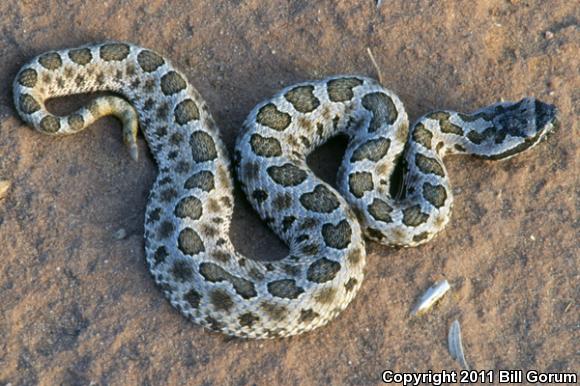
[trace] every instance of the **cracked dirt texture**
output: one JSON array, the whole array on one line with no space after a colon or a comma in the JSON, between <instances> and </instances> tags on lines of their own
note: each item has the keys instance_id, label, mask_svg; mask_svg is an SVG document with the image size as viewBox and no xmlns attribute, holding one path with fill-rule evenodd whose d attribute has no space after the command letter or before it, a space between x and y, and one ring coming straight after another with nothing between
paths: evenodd
<instances>
[{"instance_id":1,"label":"cracked dirt texture","mask_svg":"<svg viewBox=\"0 0 580 386\"><path fill-rule=\"evenodd\" d=\"M579 246L578 118L580 114L580 5L573 1L385 1L377 11L373 1L238 0L226 1L55 1L39 2L8 0L0 3L0 178L13 183L0 205L0 384L24 385L195 384L199 385L334 384L380 384L380 371L460 370L447 352L447 331L454 318L460 320L467 360L474 369L531 369L577 373L580 367ZM456 197L452 221L443 233L427 245L412 249L395 249L369 242L366 278L359 294L345 312L324 328L291 339L268 341L231 340L191 324L170 306L149 276L143 252L143 218L147 195L157 170L150 157L132 163L123 146L118 122L112 118L103 119L84 132L68 138L49 138L31 130L19 120L11 102L10 84L19 68L30 58L45 51L111 39L128 41L157 50L173 60L205 98L230 150L243 120L253 106L285 85L344 72L377 76L366 50L370 47L382 72L383 83L402 97L412 120L433 109L468 111L499 101L534 96L557 106L562 128L533 150L508 161L495 163L461 157L446 160ZM286 249L260 221L237 188L235 213L231 233L235 245L246 255L260 259L283 258ZM424 290L441 277L450 281L453 289L429 314L411 319L409 312ZM332 182L345 143L335 139L309 159L314 170ZM54 101L53 111L65 113L90 99L86 97ZM124 239L114 237L119 228L128 232ZM146 154L143 138L139 149Z\"/></svg>"}]
</instances>

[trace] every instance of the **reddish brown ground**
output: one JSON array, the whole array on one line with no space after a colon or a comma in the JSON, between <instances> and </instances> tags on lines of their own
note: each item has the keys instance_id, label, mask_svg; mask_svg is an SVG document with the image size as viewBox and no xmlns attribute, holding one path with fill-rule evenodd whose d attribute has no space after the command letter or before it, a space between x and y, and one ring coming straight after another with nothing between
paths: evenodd
<instances>
[{"instance_id":1,"label":"reddish brown ground","mask_svg":"<svg viewBox=\"0 0 580 386\"><path fill-rule=\"evenodd\" d=\"M446 334L453 319L460 319L468 362L476 369L528 369L578 372L580 357L578 208L579 204L578 121L580 110L579 2L534 0L428 1L388 0L376 11L373 0L269 1L252 0L172 2L158 0L87 2L78 0L45 2L8 0L0 3L0 178L13 181L8 195L0 204L0 384L199 384L203 385L286 384L379 384L382 369L405 371L459 369L447 352ZM434 108L469 111L502 99L513 101L529 94L559 106L562 129L534 150L507 162L495 163L460 157L447 162L456 193L454 216L449 227L435 240L420 248L396 250L370 242L366 281L352 305L329 326L296 338L271 341L233 341L190 324L171 307L148 275L143 253L143 212L156 169L150 158L133 164L122 146L119 123L105 118L84 133L68 138L52 139L28 129L17 117L11 101L10 84L20 65L43 51L110 39L128 40L164 53L182 69L207 101L230 149L248 110L286 84L338 73L377 74L365 50L370 46L383 73L383 83L400 95L413 119ZM231 234L239 250L261 259L284 256L285 248L259 221L237 189L236 214ZM413 319L408 314L414 302L433 281L447 277L454 289L426 316ZM310 159L318 172L331 180L343 145L336 141ZM80 102L69 99L55 105L56 111L69 111ZM123 241L113 236L120 227L129 233Z\"/></svg>"}]
</instances>

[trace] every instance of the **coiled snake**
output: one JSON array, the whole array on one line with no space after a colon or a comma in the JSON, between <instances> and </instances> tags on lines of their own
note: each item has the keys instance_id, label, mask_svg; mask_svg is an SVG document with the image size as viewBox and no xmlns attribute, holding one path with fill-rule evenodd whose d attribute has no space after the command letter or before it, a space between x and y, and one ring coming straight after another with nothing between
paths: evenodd
<instances>
[{"instance_id":1,"label":"coiled snake","mask_svg":"<svg viewBox=\"0 0 580 386\"><path fill-rule=\"evenodd\" d=\"M229 157L204 101L184 77L168 60L153 51L125 43L113 42L45 53L23 66L14 83L14 102L23 120L45 135L66 135L79 132L104 115L115 115L123 122L123 137L133 157L137 158L136 134L140 126L160 170L150 194L145 223L145 250L150 272L171 302L184 316L205 327L239 337L268 338L296 335L326 324L350 303L362 283L366 256L363 236L381 243L412 247L428 241L448 223L453 199L442 156L449 154L470 154L489 159L505 159L537 144L554 126L555 108L530 97L515 103L499 103L470 114L439 110L421 117L409 131L408 118L399 97L373 80L362 76L340 76L290 86L254 108L247 118L236 143L234 163L241 186L258 214L289 247L289 255L280 261L264 262L247 258L236 251L228 235L233 207L233 187ZM350 139L338 175L338 192L310 171L304 158L315 148L340 132ZM44 103L49 98L103 90L123 95L99 97L72 114L60 117L48 112ZM391 179L398 157L402 158L404 176L398 194Z\"/></svg>"}]
</instances>

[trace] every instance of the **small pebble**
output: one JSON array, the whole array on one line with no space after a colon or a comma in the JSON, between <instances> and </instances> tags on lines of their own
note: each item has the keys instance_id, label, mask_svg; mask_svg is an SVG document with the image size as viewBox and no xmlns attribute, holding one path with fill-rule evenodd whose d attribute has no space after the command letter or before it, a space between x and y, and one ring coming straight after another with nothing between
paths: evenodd
<instances>
[{"instance_id":1,"label":"small pebble","mask_svg":"<svg viewBox=\"0 0 580 386\"><path fill-rule=\"evenodd\" d=\"M534 235L530 235L530 239L533 241L537 240L536 239Z\"/></svg>"},{"instance_id":2,"label":"small pebble","mask_svg":"<svg viewBox=\"0 0 580 386\"><path fill-rule=\"evenodd\" d=\"M11 185L10 181L6 180L0 180L0 199L2 199L6 196L9 189Z\"/></svg>"},{"instance_id":3,"label":"small pebble","mask_svg":"<svg viewBox=\"0 0 580 386\"><path fill-rule=\"evenodd\" d=\"M411 316L416 316L426 311L434 305L437 301L443 297L446 292L451 288L447 280L440 280L433 285L424 293L411 312Z\"/></svg>"},{"instance_id":4,"label":"small pebble","mask_svg":"<svg viewBox=\"0 0 580 386\"><path fill-rule=\"evenodd\" d=\"M449 350L451 357L457 361L465 370L469 370L469 366L466 361L462 343L461 331L459 321L455 320L451 325L448 335L448 344Z\"/></svg>"},{"instance_id":5,"label":"small pebble","mask_svg":"<svg viewBox=\"0 0 580 386\"><path fill-rule=\"evenodd\" d=\"M126 230L124 228L120 228L113 234L114 238L118 240L122 240L122 239L126 238L127 234Z\"/></svg>"}]
</instances>

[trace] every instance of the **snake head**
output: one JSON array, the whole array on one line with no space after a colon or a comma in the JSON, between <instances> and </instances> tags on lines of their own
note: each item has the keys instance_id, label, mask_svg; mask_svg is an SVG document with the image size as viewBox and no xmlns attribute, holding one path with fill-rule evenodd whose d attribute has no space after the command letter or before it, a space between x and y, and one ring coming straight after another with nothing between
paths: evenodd
<instances>
[{"instance_id":1,"label":"snake head","mask_svg":"<svg viewBox=\"0 0 580 386\"><path fill-rule=\"evenodd\" d=\"M544 103L534 98L525 98L516 103L506 104L500 104L495 107L496 115L493 120L494 124L500 132L504 132L510 135L525 138L535 138L551 128L551 125L556 116L556 110L555 106Z\"/></svg>"},{"instance_id":2,"label":"snake head","mask_svg":"<svg viewBox=\"0 0 580 386\"><path fill-rule=\"evenodd\" d=\"M555 106L540 101L534 98L525 98L515 103L502 103L489 107L482 112L488 115L493 124L493 126L482 133L484 136L487 132L493 137L495 144L488 155L483 155L484 158L493 159L503 159L508 158L534 146L542 140L550 132L557 126L557 110Z\"/></svg>"}]
</instances>

